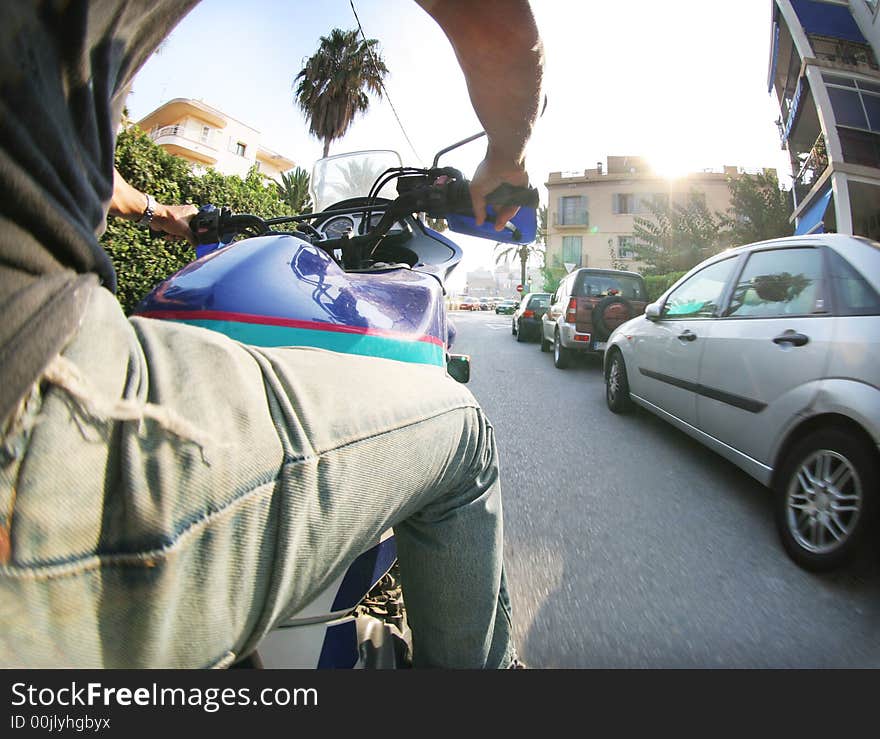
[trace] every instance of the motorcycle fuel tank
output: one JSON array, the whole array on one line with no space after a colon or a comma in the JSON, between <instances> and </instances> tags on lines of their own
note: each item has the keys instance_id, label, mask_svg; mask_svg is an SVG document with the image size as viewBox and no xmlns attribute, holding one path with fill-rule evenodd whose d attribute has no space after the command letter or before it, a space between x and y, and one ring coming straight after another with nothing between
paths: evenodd
<instances>
[{"instance_id":1,"label":"motorcycle fuel tank","mask_svg":"<svg viewBox=\"0 0 880 739\"><path fill-rule=\"evenodd\" d=\"M323 250L291 235L272 235L241 240L202 257L159 284L138 306L134 315L177 321L214 330L241 342L261 346L308 346L343 352L445 367L445 351L449 335L443 300L443 289L437 277L406 266L393 266L361 272L346 272Z\"/></svg>"}]
</instances>

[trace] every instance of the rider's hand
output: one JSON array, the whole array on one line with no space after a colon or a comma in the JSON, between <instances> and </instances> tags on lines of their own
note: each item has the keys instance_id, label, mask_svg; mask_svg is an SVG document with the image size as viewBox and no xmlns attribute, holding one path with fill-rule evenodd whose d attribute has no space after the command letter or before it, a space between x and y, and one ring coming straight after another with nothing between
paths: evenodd
<instances>
[{"instance_id":1,"label":"rider's hand","mask_svg":"<svg viewBox=\"0 0 880 739\"><path fill-rule=\"evenodd\" d=\"M517 186L527 186L530 182L522 160L517 161L510 157L493 153L489 151L483 161L477 168L470 184L471 199L477 226L481 225L486 219L486 196L501 185L506 183ZM500 231L504 229L505 225L519 210L519 206L510 206L496 210L495 223L495 230Z\"/></svg>"},{"instance_id":2,"label":"rider's hand","mask_svg":"<svg viewBox=\"0 0 880 739\"><path fill-rule=\"evenodd\" d=\"M150 226L151 230L163 232L167 235L174 238L184 238L191 244L195 246L196 242L190 228L190 219L199 212L195 205L169 205L157 204Z\"/></svg>"}]
</instances>

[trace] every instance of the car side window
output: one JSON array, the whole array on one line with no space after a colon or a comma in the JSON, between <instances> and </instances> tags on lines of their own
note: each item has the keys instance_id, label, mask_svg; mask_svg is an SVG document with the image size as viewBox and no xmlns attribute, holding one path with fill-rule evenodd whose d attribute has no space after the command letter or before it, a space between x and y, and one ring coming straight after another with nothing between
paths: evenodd
<instances>
[{"instance_id":1,"label":"car side window","mask_svg":"<svg viewBox=\"0 0 880 739\"><path fill-rule=\"evenodd\" d=\"M734 289L730 304L725 315L732 317L773 317L797 315L807 315L826 312L822 287L823 257L821 249L808 247L757 251L750 255Z\"/></svg>"},{"instance_id":2,"label":"car side window","mask_svg":"<svg viewBox=\"0 0 880 739\"><path fill-rule=\"evenodd\" d=\"M880 297L867 281L840 255L829 249L830 278L837 297L837 307L839 315L880 315Z\"/></svg>"},{"instance_id":3,"label":"car side window","mask_svg":"<svg viewBox=\"0 0 880 739\"><path fill-rule=\"evenodd\" d=\"M737 258L730 258L709 266L692 276L669 295L664 303L661 318L668 319L678 319L711 318L715 316L723 296L725 287L732 274Z\"/></svg>"}]
</instances>

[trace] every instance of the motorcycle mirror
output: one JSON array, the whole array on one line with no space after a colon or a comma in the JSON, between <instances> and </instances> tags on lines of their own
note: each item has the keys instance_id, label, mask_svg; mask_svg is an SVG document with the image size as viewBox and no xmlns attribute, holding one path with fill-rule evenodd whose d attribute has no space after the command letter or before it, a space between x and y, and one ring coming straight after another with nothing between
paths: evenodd
<instances>
[{"instance_id":1,"label":"motorcycle mirror","mask_svg":"<svg viewBox=\"0 0 880 739\"><path fill-rule=\"evenodd\" d=\"M440 150L435 156L433 161L432 168L437 168L440 157L445 154L461 146L486 135L485 130L480 132Z\"/></svg>"}]
</instances>

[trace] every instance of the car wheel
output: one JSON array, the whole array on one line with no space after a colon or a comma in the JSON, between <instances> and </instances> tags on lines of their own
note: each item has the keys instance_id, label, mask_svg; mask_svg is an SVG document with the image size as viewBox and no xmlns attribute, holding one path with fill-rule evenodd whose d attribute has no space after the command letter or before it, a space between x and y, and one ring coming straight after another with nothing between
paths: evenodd
<instances>
[{"instance_id":1,"label":"car wheel","mask_svg":"<svg viewBox=\"0 0 880 739\"><path fill-rule=\"evenodd\" d=\"M554 356L554 366L558 369L565 369L569 367L571 360L571 351L562 346L559 332L557 331L554 336L553 350Z\"/></svg>"},{"instance_id":2,"label":"car wheel","mask_svg":"<svg viewBox=\"0 0 880 739\"><path fill-rule=\"evenodd\" d=\"M543 332L543 327L539 330L541 331L540 340L540 345L541 351L546 353L551 351L552 347L552 343L545 338Z\"/></svg>"},{"instance_id":3,"label":"car wheel","mask_svg":"<svg viewBox=\"0 0 880 739\"><path fill-rule=\"evenodd\" d=\"M517 327L516 322L512 320L511 323L511 332L513 336L517 336Z\"/></svg>"},{"instance_id":4,"label":"car wheel","mask_svg":"<svg viewBox=\"0 0 880 739\"><path fill-rule=\"evenodd\" d=\"M786 552L800 566L813 572L828 571L845 563L855 552L874 516L879 479L876 453L865 440L852 432L839 428L828 428L815 431L796 444L783 459L775 486L776 501L776 525Z\"/></svg>"},{"instance_id":5,"label":"car wheel","mask_svg":"<svg viewBox=\"0 0 880 739\"><path fill-rule=\"evenodd\" d=\"M526 341L521 323L517 327L516 335L517 341L521 343Z\"/></svg>"},{"instance_id":6,"label":"car wheel","mask_svg":"<svg viewBox=\"0 0 880 739\"><path fill-rule=\"evenodd\" d=\"M620 350L613 349L605 379L606 401L608 408L614 413L619 414L631 412L635 407L630 395L626 366Z\"/></svg>"}]
</instances>

